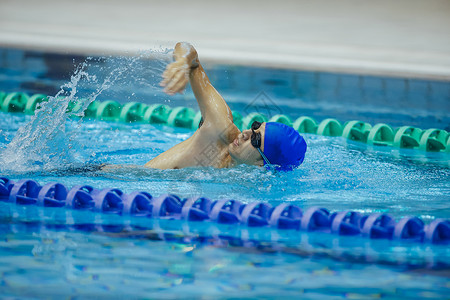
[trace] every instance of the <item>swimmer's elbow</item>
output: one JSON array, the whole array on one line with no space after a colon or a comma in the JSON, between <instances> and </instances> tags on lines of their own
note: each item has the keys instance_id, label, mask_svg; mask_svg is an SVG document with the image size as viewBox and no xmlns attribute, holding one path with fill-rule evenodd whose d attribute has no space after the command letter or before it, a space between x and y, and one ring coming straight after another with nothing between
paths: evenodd
<instances>
[{"instance_id":1,"label":"swimmer's elbow","mask_svg":"<svg viewBox=\"0 0 450 300\"><path fill-rule=\"evenodd\" d=\"M156 158L155 158L145 164L144 167L149 168L155 169L159 169L163 170L165 169L169 169L169 167L165 164L160 161L156 160Z\"/></svg>"},{"instance_id":2,"label":"swimmer's elbow","mask_svg":"<svg viewBox=\"0 0 450 300\"><path fill-rule=\"evenodd\" d=\"M147 168L150 168L161 169L157 166L158 165L154 163L154 160L152 160L148 162L143 166Z\"/></svg>"}]
</instances>

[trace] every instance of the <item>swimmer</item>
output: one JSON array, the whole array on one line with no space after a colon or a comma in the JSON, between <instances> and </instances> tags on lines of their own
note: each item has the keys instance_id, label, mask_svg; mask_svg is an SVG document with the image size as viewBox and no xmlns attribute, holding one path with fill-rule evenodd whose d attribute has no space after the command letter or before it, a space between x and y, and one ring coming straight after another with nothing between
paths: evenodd
<instances>
[{"instance_id":1,"label":"swimmer","mask_svg":"<svg viewBox=\"0 0 450 300\"><path fill-rule=\"evenodd\" d=\"M193 166L211 166L219 168L227 168L242 164L264 166L281 170L290 170L300 165L303 161L307 146L302 136L293 128L277 122L254 122L248 130L241 131L234 125L232 113L222 96L218 93L209 80L199 60L196 49L191 45L185 42L176 44L174 51L174 62L168 65L163 75L163 79L160 84L166 93L170 95L183 92L189 81L201 111L203 121L193 135L186 140L176 145L145 164L145 167L163 169L178 169Z\"/></svg>"}]
</instances>

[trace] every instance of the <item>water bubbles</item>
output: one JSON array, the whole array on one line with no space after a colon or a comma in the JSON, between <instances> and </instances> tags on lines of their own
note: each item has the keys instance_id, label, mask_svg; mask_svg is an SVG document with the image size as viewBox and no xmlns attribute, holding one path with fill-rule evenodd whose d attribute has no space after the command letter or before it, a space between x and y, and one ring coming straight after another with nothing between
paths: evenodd
<instances>
[{"instance_id":1,"label":"water bubbles","mask_svg":"<svg viewBox=\"0 0 450 300\"><path fill-rule=\"evenodd\" d=\"M84 163L89 156L84 150L85 146L77 142L82 134L79 126L68 126L67 122L69 117L84 118L84 112L90 104L107 91L114 92L119 87L129 88L131 82L141 82L145 85L155 86L155 83L148 80L164 70L166 63L163 58L167 56L168 50L152 51L133 57L89 57L83 62L77 65L69 81L62 85L58 93L46 102L42 102L36 109L35 114L27 124L19 128L15 136L5 149L0 152L0 165L2 170L25 171L47 170L60 168L67 164ZM158 57L158 60L151 61L147 59ZM133 91L132 96L136 96Z\"/></svg>"},{"instance_id":2,"label":"water bubbles","mask_svg":"<svg viewBox=\"0 0 450 300\"><path fill-rule=\"evenodd\" d=\"M4 138L4 141L9 141L9 140L6 133L4 132L2 131L4 130L0 130L0 136L3 140Z\"/></svg>"}]
</instances>

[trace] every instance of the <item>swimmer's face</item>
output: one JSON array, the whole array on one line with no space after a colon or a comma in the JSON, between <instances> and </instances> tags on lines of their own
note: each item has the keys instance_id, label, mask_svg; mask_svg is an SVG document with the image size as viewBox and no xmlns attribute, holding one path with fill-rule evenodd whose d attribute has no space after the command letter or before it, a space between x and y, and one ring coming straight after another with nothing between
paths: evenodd
<instances>
[{"instance_id":1,"label":"swimmer's face","mask_svg":"<svg viewBox=\"0 0 450 300\"><path fill-rule=\"evenodd\" d=\"M241 164L245 164L263 166L264 162L259 152L251 143L252 130L248 129L241 132L235 140L228 146L229 154L237 163ZM264 151L265 123L262 123L260 127L254 131L261 134L261 151Z\"/></svg>"}]
</instances>

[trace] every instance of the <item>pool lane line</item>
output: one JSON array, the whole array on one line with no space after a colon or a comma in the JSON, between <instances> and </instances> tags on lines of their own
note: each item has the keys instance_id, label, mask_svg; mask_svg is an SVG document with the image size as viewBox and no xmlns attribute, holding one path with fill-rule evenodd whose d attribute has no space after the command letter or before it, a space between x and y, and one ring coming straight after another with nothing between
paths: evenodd
<instances>
[{"instance_id":1,"label":"pool lane line","mask_svg":"<svg viewBox=\"0 0 450 300\"><path fill-rule=\"evenodd\" d=\"M268 118L263 114L257 113L251 113L243 117L239 112L233 111L233 121L240 130L249 129L253 121L264 122L279 122L292 127L300 133L304 133L335 137L343 137L348 140L365 144L371 146L418 150L428 152L450 153L450 134L446 130L433 128L425 130L411 126L403 126L395 128L383 123L372 125L362 121L354 120L343 123L333 118L329 118L318 122L310 117L302 116L293 121L288 116L281 114ZM187 107L178 107L172 108L163 104L157 104L149 105L137 102L129 102L122 106L116 101L92 101L83 112L83 106L87 99L75 101L69 101L67 112L76 118L75 114L82 114L83 118L114 122L119 122L127 124L136 122L147 124L162 124L173 127L178 127L196 130L202 119L201 113ZM48 101L48 96L41 94L29 96L25 93L16 92L10 93L0 92L0 109L5 112L25 113L33 116L35 111L43 102Z\"/></svg>"},{"instance_id":2,"label":"pool lane line","mask_svg":"<svg viewBox=\"0 0 450 300\"><path fill-rule=\"evenodd\" d=\"M205 222L257 228L273 228L285 230L324 233L337 236L361 237L367 239L404 241L423 244L450 244L450 220L436 219L426 225L420 218L412 216L395 221L389 214L379 213L374 213L366 215L353 211L331 212L325 208L313 207L304 210L298 206L288 203L282 203L274 207L267 202L253 202L246 204L236 200L226 199L214 201L205 197L181 198L173 194L163 194L158 197L153 197L150 193L143 191L136 191L126 195L121 189L107 188L100 190L88 185L78 185L69 189L62 184L53 182L41 186L34 180L22 179L16 182L4 177L0 177L0 200L19 205L33 205L43 207L64 207L68 209L97 212L112 215L141 217L141 218L182 220L196 222Z\"/></svg>"},{"instance_id":3,"label":"pool lane line","mask_svg":"<svg viewBox=\"0 0 450 300\"><path fill-rule=\"evenodd\" d=\"M220 232L219 228L215 227L216 234L210 234L203 231L196 232L195 224L188 222L184 223L181 230L165 229L164 225L155 220L147 224L105 224L97 218L95 222L77 221L75 216L70 217L76 224L55 223L51 220L20 220L20 213L15 213L14 217L9 218L7 223L0 223L0 233L7 239L8 235L24 232L38 238L40 233L57 232L89 233L116 239L146 240L154 242L165 242L184 246L183 252L189 252L202 247L212 247L234 252L266 255L282 253L306 259L329 259L344 263L367 265L375 264L393 268L406 272L422 273L435 276L450 277L450 263L443 261L440 252L429 251L424 255L407 259L382 252L386 244L377 243L374 247L366 243L363 251L359 250L355 252L352 247L361 247L357 241L340 243L340 239L334 239L324 242L323 237L312 237L308 232L303 232L297 240L264 240L250 237L248 229L240 228L238 233L234 235ZM411 258L411 252L407 258ZM215 226L213 223L208 226Z\"/></svg>"}]
</instances>

